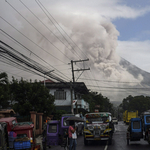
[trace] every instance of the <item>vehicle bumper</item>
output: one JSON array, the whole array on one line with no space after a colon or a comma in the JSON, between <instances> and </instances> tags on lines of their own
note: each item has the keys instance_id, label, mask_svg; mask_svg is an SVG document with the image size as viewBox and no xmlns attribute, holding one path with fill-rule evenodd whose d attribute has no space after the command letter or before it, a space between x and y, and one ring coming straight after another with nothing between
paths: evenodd
<instances>
[{"instance_id":1,"label":"vehicle bumper","mask_svg":"<svg viewBox=\"0 0 150 150\"><path fill-rule=\"evenodd\" d=\"M90 136L86 136L85 139L89 141L99 140L104 141L109 139L109 136L102 136L98 137Z\"/></svg>"}]
</instances>

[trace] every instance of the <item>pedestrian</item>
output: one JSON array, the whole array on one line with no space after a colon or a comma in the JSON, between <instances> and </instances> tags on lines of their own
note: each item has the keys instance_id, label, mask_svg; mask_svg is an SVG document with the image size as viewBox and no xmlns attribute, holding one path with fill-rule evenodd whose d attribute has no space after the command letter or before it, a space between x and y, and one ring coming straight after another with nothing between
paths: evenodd
<instances>
[{"instance_id":1,"label":"pedestrian","mask_svg":"<svg viewBox=\"0 0 150 150\"><path fill-rule=\"evenodd\" d=\"M70 145L69 146L69 150L72 150L72 146L73 148L73 150L77 150L76 149L77 142L76 138L77 140L76 130L76 126L74 129L74 121L70 121L70 125L68 131L69 139Z\"/></svg>"}]
</instances>

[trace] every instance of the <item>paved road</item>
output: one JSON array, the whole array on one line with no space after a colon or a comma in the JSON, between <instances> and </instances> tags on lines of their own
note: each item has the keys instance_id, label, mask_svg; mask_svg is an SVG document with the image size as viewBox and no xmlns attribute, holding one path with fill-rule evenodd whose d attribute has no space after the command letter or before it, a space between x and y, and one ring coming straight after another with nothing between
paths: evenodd
<instances>
[{"instance_id":1,"label":"paved road","mask_svg":"<svg viewBox=\"0 0 150 150\"><path fill-rule=\"evenodd\" d=\"M127 127L129 127L122 122L119 122L118 125L115 125L115 131L113 137L112 145L107 145L107 142L91 142L87 145L89 146L84 146L84 140L83 136L78 136L77 143L77 150L150 150L150 146L147 142L142 139L141 141L134 141L130 142L130 145L127 145L126 139L126 135ZM59 146L52 146L49 150L63 150L65 149Z\"/></svg>"}]
</instances>

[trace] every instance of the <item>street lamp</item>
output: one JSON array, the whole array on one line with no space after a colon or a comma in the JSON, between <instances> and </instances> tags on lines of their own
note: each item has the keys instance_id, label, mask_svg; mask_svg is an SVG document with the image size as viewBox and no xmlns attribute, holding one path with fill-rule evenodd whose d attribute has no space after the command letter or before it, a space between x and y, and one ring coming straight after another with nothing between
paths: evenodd
<instances>
[{"instance_id":1,"label":"street lamp","mask_svg":"<svg viewBox=\"0 0 150 150\"><path fill-rule=\"evenodd\" d=\"M48 73L55 71L53 70L49 71L44 73L44 87L45 85L45 75L50 74Z\"/></svg>"}]
</instances>

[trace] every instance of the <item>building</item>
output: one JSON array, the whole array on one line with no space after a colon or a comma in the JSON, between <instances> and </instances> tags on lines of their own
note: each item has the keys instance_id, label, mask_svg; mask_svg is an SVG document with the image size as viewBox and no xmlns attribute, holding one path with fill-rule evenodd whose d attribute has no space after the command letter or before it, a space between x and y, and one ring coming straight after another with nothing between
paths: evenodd
<instances>
[{"instance_id":1,"label":"building","mask_svg":"<svg viewBox=\"0 0 150 150\"><path fill-rule=\"evenodd\" d=\"M89 110L89 104L82 99L81 96L83 94L87 94L88 92L88 90L84 82L74 82L76 83L69 82L65 83L59 82L54 82L47 80L45 81L45 85L49 90L50 88L50 94L54 95L55 99L54 105L55 104L57 110L64 110L68 112L68 113L72 113L72 112L76 113L81 112L88 112ZM73 103L74 100L74 105Z\"/></svg>"}]
</instances>

